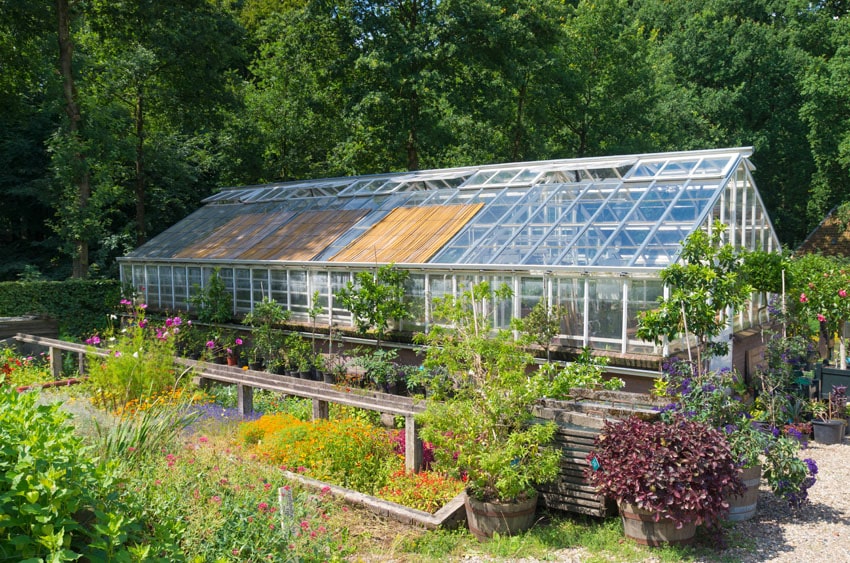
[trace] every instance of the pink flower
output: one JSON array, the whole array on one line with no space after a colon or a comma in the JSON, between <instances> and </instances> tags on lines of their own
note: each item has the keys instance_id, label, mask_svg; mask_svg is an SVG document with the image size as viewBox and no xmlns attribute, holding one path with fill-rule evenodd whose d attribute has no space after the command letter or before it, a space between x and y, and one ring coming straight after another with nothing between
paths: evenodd
<instances>
[{"instance_id":1,"label":"pink flower","mask_svg":"<svg viewBox=\"0 0 850 563\"><path fill-rule=\"evenodd\" d=\"M323 488L322 486L321 493L324 494L328 494L331 490L329 486L324 486Z\"/></svg>"},{"instance_id":2,"label":"pink flower","mask_svg":"<svg viewBox=\"0 0 850 563\"><path fill-rule=\"evenodd\" d=\"M243 344L243 340L240 338L236 338L235 340L235 344L238 346L240 346Z\"/></svg>"},{"instance_id":3,"label":"pink flower","mask_svg":"<svg viewBox=\"0 0 850 563\"><path fill-rule=\"evenodd\" d=\"M258 506L258 510L261 512L265 512L269 507L269 505L265 502L260 502Z\"/></svg>"},{"instance_id":4,"label":"pink flower","mask_svg":"<svg viewBox=\"0 0 850 563\"><path fill-rule=\"evenodd\" d=\"M821 314L817 314L817 318L819 322L825 322L826 320L825 316Z\"/></svg>"},{"instance_id":5,"label":"pink flower","mask_svg":"<svg viewBox=\"0 0 850 563\"><path fill-rule=\"evenodd\" d=\"M234 548L233 550L232 548L232 555L237 556L239 555L239 549Z\"/></svg>"},{"instance_id":6,"label":"pink flower","mask_svg":"<svg viewBox=\"0 0 850 563\"><path fill-rule=\"evenodd\" d=\"M843 289L841 289L838 291L838 295L843 298L847 296L847 291Z\"/></svg>"},{"instance_id":7,"label":"pink flower","mask_svg":"<svg viewBox=\"0 0 850 563\"><path fill-rule=\"evenodd\" d=\"M206 342L206 346L207 348L212 349L215 347L215 342L212 340L210 340Z\"/></svg>"},{"instance_id":8,"label":"pink flower","mask_svg":"<svg viewBox=\"0 0 850 563\"><path fill-rule=\"evenodd\" d=\"M808 299L805 293L801 293L800 297L799 299L801 303L807 303L808 301Z\"/></svg>"},{"instance_id":9,"label":"pink flower","mask_svg":"<svg viewBox=\"0 0 850 563\"><path fill-rule=\"evenodd\" d=\"M300 522L300 527L305 530L310 528L310 525L308 521L304 520Z\"/></svg>"},{"instance_id":10,"label":"pink flower","mask_svg":"<svg viewBox=\"0 0 850 563\"><path fill-rule=\"evenodd\" d=\"M206 436L202 436L199 438L199 442L204 443L208 442L208 438Z\"/></svg>"},{"instance_id":11,"label":"pink flower","mask_svg":"<svg viewBox=\"0 0 850 563\"><path fill-rule=\"evenodd\" d=\"M211 501L217 503L221 503L221 497L217 495L216 495L212 497L211 496Z\"/></svg>"},{"instance_id":12,"label":"pink flower","mask_svg":"<svg viewBox=\"0 0 850 563\"><path fill-rule=\"evenodd\" d=\"M128 299L121 299L120 302L120 304L125 305L132 305L132 302Z\"/></svg>"}]
</instances>

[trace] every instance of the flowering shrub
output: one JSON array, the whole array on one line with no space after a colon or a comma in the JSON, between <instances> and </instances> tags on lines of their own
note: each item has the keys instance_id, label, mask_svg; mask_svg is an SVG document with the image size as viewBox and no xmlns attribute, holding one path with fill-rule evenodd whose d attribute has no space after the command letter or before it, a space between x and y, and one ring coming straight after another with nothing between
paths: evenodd
<instances>
[{"instance_id":1,"label":"flowering shrub","mask_svg":"<svg viewBox=\"0 0 850 563\"><path fill-rule=\"evenodd\" d=\"M590 465L585 469L585 476L590 484L619 503L635 504L642 509L655 513L656 522L665 517L680 526L685 523L716 525L729 507L723 498L730 492L741 495L743 486L727 442L720 432L703 424L677 415L668 422L663 421L647 422L634 416L622 421L607 421L587 458Z\"/></svg>"},{"instance_id":2,"label":"flowering shrub","mask_svg":"<svg viewBox=\"0 0 850 563\"><path fill-rule=\"evenodd\" d=\"M282 480L278 469L252 460L241 448L232 446L216 437L198 436L179 447L145 458L132 469L127 489L149 516L154 535L174 533L181 560L200 561L324 561L341 560L349 553L345 529L334 529L329 522L334 507L324 493L317 495L291 488ZM282 502L278 494L279 487L284 487Z\"/></svg>"},{"instance_id":3,"label":"flowering shrub","mask_svg":"<svg viewBox=\"0 0 850 563\"><path fill-rule=\"evenodd\" d=\"M182 321L179 317L167 318L163 325L156 326L145 317L145 305L134 306L131 301L125 299L121 301L129 316L126 324L119 330L109 328L104 335L96 334L85 341L93 349L107 350L108 354L104 357L91 352L88 356L89 370L89 381L95 392L95 399L99 404L116 409L135 398L144 398L180 386L183 373L176 370L174 362L175 348L175 335L180 333Z\"/></svg>"},{"instance_id":4,"label":"flowering shrub","mask_svg":"<svg viewBox=\"0 0 850 563\"><path fill-rule=\"evenodd\" d=\"M259 420L244 424L240 431L245 444L256 444L256 451L265 459L287 468L302 468L311 477L371 494L385 484L390 470L390 463L394 460L393 447L386 431L360 420L353 419L301 421L288 414L262 416Z\"/></svg>"},{"instance_id":5,"label":"flowering shrub","mask_svg":"<svg viewBox=\"0 0 850 563\"><path fill-rule=\"evenodd\" d=\"M425 471L418 473L407 472L402 466L390 475L389 484L381 488L378 492L379 497L405 506L432 513L447 503L465 489L465 482L441 473L430 471Z\"/></svg>"},{"instance_id":6,"label":"flowering shrub","mask_svg":"<svg viewBox=\"0 0 850 563\"><path fill-rule=\"evenodd\" d=\"M0 350L0 372L5 378L5 384L15 387L45 382L53 379L48 361L44 353L34 356L19 356L14 349L4 346Z\"/></svg>"}]
</instances>

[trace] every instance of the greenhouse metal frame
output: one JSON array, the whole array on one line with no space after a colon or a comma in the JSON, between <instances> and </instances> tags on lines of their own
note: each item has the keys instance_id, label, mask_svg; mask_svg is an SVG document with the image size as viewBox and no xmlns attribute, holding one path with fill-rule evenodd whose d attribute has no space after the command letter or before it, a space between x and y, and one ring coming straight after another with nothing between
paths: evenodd
<instances>
[{"instance_id":1,"label":"greenhouse metal frame","mask_svg":"<svg viewBox=\"0 0 850 563\"><path fill-rule=\"evenodd\" d=\"M664 291L660 271L677 260L683 239L698 229L710 230L715 219L727 225L723 240L739 249L773 251L781 248L752 178L751 147L528 162L279 183L225 189L205 200L203 207L119 260L122 281L132 284L151 307L174 312L191 310L190 296L205 285L216 268L232 293L235 316L247 313L266 296L292 310L294 320L307 320L316 296L323 311L317 322L353 326L351 315L334 301L334 294L358 273L388 263L411 272L407 292L415 316L400 327L405 330L428 330L432 300L487 280L494 289L504 283L513 289L512 300L490 300L498 327L509 327L511 317L522 317L541 299L566 307L559 343L568 347L588 346L617 353L658 354L658 347L634 337L639 312L654 308ZM730 329L738 331L763 321L764 297L755 293L748 307L730 320Z\"/></svg>"}]
</instances>

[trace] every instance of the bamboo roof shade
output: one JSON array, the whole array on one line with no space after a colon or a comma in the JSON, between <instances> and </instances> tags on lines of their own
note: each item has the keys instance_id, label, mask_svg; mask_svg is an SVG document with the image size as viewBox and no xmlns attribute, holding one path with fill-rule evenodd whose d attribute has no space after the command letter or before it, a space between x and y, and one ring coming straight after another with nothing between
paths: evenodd
<instances>
[{"instance_id":1,"label":"bamboo roof shade","mask_svg":"<svg viewBox=\"0 0 850 563\"><path fill-rule=\"evenodd\" d=\"M737 247L772 250L780 247L752 178L751 148L734 148L499 164L269 184L226 189L204 200L205 206L121 259L138 262L147 259L254 261L307 261L315 263L376 263L476 266L591 268L663 268L677 260L682 241L694 230L707 228L715 218L729 225L728 238Z\"/></svg>"},{"instance_id":2,"label":"bamboo roof shade","mask_svg":"<svg viewBox=\"0 0 850 563\"><path fill-rule=\"evenodd\" d=\"M330 259L334 262L421 263L427 262L438 251L483 207L482 203L467 205L453 205L418 207L403 207L394 209L383 219L375 224L366 232Z\"/></svg>"},{"instance_id":3,"label":"bamboo roof shade","mask_svg":"<svg viewBox=\"0 0 850 563\"><path fill-rule=\"evenodd\" d=\"M357 210L349 211L325 210L296 213L289 211L266 213L250 213L237 216L202 240L176 254L174 258L193 258L247 260L284 260L301 261L310 260L365 215L365 211Z\"/></svg>"}]
</instances>

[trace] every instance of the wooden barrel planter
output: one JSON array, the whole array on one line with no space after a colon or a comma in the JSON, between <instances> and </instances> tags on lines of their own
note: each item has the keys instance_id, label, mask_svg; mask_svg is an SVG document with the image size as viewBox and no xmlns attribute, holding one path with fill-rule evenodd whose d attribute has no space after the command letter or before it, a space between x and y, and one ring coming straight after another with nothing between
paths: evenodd
<instances>
[{"instance_id":1,"label":"wooden barrel planter","mask_svg":"<svg viewBox=\"0 0 850 563\"><path fill-rule=\"evenodd\" d=\"M593 447L594 440L601 430L606 419L623 419L635 413L651 421L659 415L653 408L667 403L654 403L648 395L634 393L603 391L573 390L575 399L569 401L545 399L539 400L534 409L534 414L538 419L557 422L558 427L555 437L555 445L563 450L559 477L554 482L538 487L542 506L555 510L584 514L596 517L609 517L617 514L617 504L597 493L584 479L583 472L587 464L586 457Z\"/></svg>"},{"instance_id":2,"label":"wooden barrel planter","mask_svg":"<svg viewBox=\"0 0 850 563\"><path fill-rule=\"evenodd\" d=\"M485 541L497 533L501 535L514 535L530 528L534 522L538 498L538 494L525 501L513 503L504 503L482 502L467 495L465 502L468 526L470 531L474 534L479 541Z\"/></svg>"},{"instance_id":3,"label":"wooden barrel planter","mask_svg":"<svg viewBox=\"0 0 850 563\"><path fill-rule=\"evenodd\" d=\"M749 520L754 517L757 511L757 505L762 468L758 466L746 468L739 470L739 474L744 484L745 489L743 495L733 495L728 498L729 507L729 513L726 520L736 522Z\"/></svg>"},{"instance_id":4,"label":"wooden barrel planter","mask_svg":"<svg viewBox=\"0 0 850 563\"><path fill-rule=\"evenodd\" d=\"M677 529L676 524L672 521L665 518L655 521L655 513L641 509L635 505L627 504L622 504L619 508L626 536L639 544L650 546L673 545L682 545L692 543L696 529L695 523L688 523Z\"/></svg>"}]
</instances>

